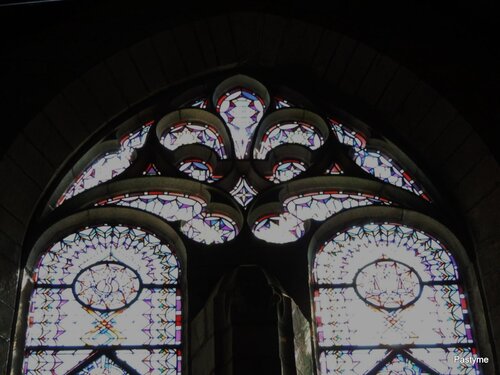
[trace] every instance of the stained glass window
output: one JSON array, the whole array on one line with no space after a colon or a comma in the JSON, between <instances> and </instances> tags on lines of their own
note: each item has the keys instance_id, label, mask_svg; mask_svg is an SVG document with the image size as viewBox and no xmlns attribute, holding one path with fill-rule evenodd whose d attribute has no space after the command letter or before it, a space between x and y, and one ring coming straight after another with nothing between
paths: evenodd
<instances>
[{"instance_id":1,"label":"stained glass window","mask_svg":"<svg viewBox=\"0 0 500 375\"><path fill-rule=\"evenodd\" d=\"M334 163L331 167L326 170L326 174L335 175L340 175L344 174L344 172L342 168L338 163Z\"/></svg>"},{"instance_id":2,"label":"stained glass window","mask_svg":"<svg viewBox=\"0 0 500 375\"><path fill-rule=\"evenodd\" d=\"M160 141L163 146L169 150L175 150L182 146L193 144L198 144L203 145L212 149L218 154L221 159L225 159L227 157L222 138L214 127L205 124L188 122L186 123L180 123L170 128L162 137Z\"/></svg>"},{"instance_id":3,"label":"stained glass window","mask_svg":"<svg viewBox=\"0 0 500 375\"><path fill-rule=\"evenodd\" d=\"M276 97L274 98L275 102L275 109L290 108L295 106L287 100L282 97Z\"/></svg>"},{"instance_id":4,"label":"stained glass window","mask_svg":"<svg viewBox=\"0 0 500 375\"><path fill-rule=\"evenodd\" d=\"M320 133L312 126L305 123L292 122L278 124L267 130L261 141L259 149L254 149L254 159L265 159L268 152L275 147L285 144L296 144L305 146L312 150L316 150L323 145L324 141Z\"/></svg>"},{"instance_id":5,"label":"stained glass window","mask_svg":"<svg viewBox=\"0 0 500 375\"><path fill-rule=\"evenodd\" d=\"M233 219L226 215L217 213L208 213L204 212L190 220L183 223L181 227L181 232L189 238L197 242L205 244L217 244L232 241L238 233L239 229Z\"/></svg>"},{"instance_id":6,"label":"stained glass window","mask_svg":"<svg viewBox=\"0 0 500 375\"><path fill-rule=\"evenodd\" d=\"M256 237L271 243L284 243L293 242L302 237L305 233L305 227L304 222L310 220L323 221L342 211L353 208L372 205L391 205L392 202L384 198L365 193L352 193L337 191L309 193L290 196L283 203L283 213L279 214L271 214L265 215L258 219L254 224L252 230Z\"/></svg>"},{"instance_id":7,"label":"stained glass window","mask_svg":"<svg viewBox=\"0 0 500 375\"><path fill-rule=\"evenodd\" d=\"M274 183L279 183L288 181L296 177L305 171L306 167L304 163L297 160L286 160L276 164L273 168L273 174L267 178Z\"/></svg>"},{"instance_id":8,"label":"stained glass window","mask_svg":"<svg viewBox=\"0 0 500 375\"><path fill-rule=\"evenodd\" d=\"M202 160L196 159L182 161L179 166L179 170L195 180L211 183L217 181L220 177L213 174L212 166L208 163Z\"/></svg>"},{"instance_id":9,"label":"stained glass window","mask_svg":"<svg viewBox=\"0 0 500 375\"><path fill-rule=\"evenodd\" d=\"M232 195L241 206L246 207L253 199L257 194L257 190L252 186L250 184L244 176L239 178L236 184L231 191Z\"/></svg>"},{"instance_id":10,"label":"stained glass window","mask_svg":"<svg viewBox=\"0 0 500 375\"><path fill-rule=\"evenodd\" d=\"M172 108L180 100L170 102L171 113L151 112L160 117L121 138L119 146L97 154L70 184L57 189L65 193L50 200L50 209L91 188L108 182L109 186L85 194L90 200L77 208L120 206L142 211L162 221L173 222L184 241L207 245L223 244L247 234L271 244L293 243L313 232L319 223L350 209L354 213L367 206L400 206L411 209L414 202L402 188L430 201L422 183L412 178L423 175L386 140L358 122L347 126L323 113L313 113L308 106L295 104L249 77L235 76L184 101L180 107ZM467 306L452 257L439 241L420 231L398 224L372 224L352 227L334 235L315 253L312 281L318 371L322 374L463 374L477 374L477 368L454 364L453 357L475 354ZM139 228L103 225L79 230L51 246L42 257L34 274L35 285L30 304L24 372L30 374L180 374L183 352L181 338L181 294L178 284L179 268L174 253L155 236ZM251 231L241 229L246 220ZM373 181L367 173L383 182ZM121 181L109 182L119 176Z\"/></svg>"},{"instance_id":11,"label":"stained glass window","mask_svg":"<svg viewBox=\"0 0 500 375\"><path fill-rule=\"evenodd\" d=\"M205 244L222 243L229 241L235 238L239 231L239 229L235 222L229 215L221 213L209 213L205 211L206 203L200 198L183 194L168 192L146 192L117 196L97 203L97 206L114 205L139 209L156 215L169 222L181 221L181 225L180 229L183 234L194 241Z\"/></svg>"},{"instance_id":12,"label":"stained glass window","mask_svg":"<svg viewBox=\"0 0 500 375\"><path fill-rule=\"evenodd\" d=\"M456 265L448 250L436 239L423 232L401 224L377 223L351 227L336 234L319 248L315 256L312 270L316 340L318 344L319 367L322 374L479 374L478 368L453 361L453 355L469 355L475 353L467 304L459 279Z\"/></svg>"},{"instance_id":13,"label":"stained glass window","mask_svg":"<svg viewBox=\"0 0 500 375\"><path fill-rule=\"evenodd\" d=\"M238 159L242 159L248 156L249 150L249 146L256 128L260 121L264 113L265 108L265 104L263 99L253 92L244 88L237 88L232 90L220 97L217 103L217 110L228 126L233 139L235 154Z\"/></svg>"},{"instance_id":14,"label":"stained glass window","mask_svg":"<svg viewBox=\"0 0 500 375\"><path fill-rule=\"evenodd\" d=\"M161 173L158 169L154 163L149 163L146 167L142 173L143 175L148 176L156 176L161 175Z\"/></svg>"},{"instance_id":15,"label":"stained glass window","mask_svg":"<svg viewBox=\"0 0 500 375\"><path fill-rule=\"evenodd\" d=\"M420 185L395 161L383 152L379 150L373 150L366 147L366 138L360 133L349 129L344 125L332 119L329 119L332 128L339 142L352 147L352 157L355 163L368 173L383 181L410 191L428 201L430 201L429 196L425 193Z\"/></svg>"},{"instance_id":16,"label":"stained glass window","mask_svg":"<svg viewBox=\"0 0 500 375\"><path fill-rule=\"evenodd\" d=\"M82 171L79 175L66 190L62 196L58 200L57 205L61 204L68 199L87 190L112 179L125 171L130 166L134 151L143 147L152 123L148 123L136 131L122 138L120 142L121 146L117 151L108 152L100 156Z\"/></svg>"},{"instance_id":17,"label":"stained glass window","mask_svg":"<svg viewBox=\"0 0 500 375\"><path fill-rule=\"evenodd\" d=\"M208 105L208 99L204 98L200 98L190 103L190 107L202 109L206 109Z\"/></svg>"},{"instance_id":18,"label":"stained glass window","mask_svg":"<svg viewBox=\"0 0 500 375\"><path fill-rule=\"evenodd\" d=\"M51 246L40 258L33 275L34 287L30 302L23 373L30 374L180 374L182 355L182 301L179 283L179 264L171 248L151 233L135 227L101 225L86 228L68 235Z\"/></svg>"},{"instance_id":19,"label":"stained glass window","mask_svg":"<svg viewBox=\"0 0 500 375\"><path fill-rule=\"evenodd\" d=\"M353 159L362 169L383 181L410 191L428 201L431 199L424 192L417 182L397 163L379 150L359 149L355 148L353 152Z\"/></svg>"}]
</instances>

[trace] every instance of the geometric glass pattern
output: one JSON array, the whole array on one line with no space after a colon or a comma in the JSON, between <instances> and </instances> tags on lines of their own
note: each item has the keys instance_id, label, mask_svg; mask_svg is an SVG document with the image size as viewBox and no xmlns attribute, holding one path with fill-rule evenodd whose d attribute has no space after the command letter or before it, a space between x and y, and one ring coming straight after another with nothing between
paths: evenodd
<instances>
[{"instance_id":1,"label":"geometric glass pattern","mask_svg":"<svg viewBox=\"0 0 500 375\"><path fill-rule=\"evenodd\" d=\"M204 211L206 207L206 202L197 197L170 192L144 192L146 193L129 194L111 198L97 203L98 206L115 205L126 207L135 208L158 216L169 222L181 221L180 231L189 238L197 242L206 244L217 243L222 243L234 239L239 232L238 226L231 218L226 215L215 213L208 213Z\"/></svg>"},{"instance_id":2,"label":"geometric glass pattern","mask_svg":"<svg viewBox=\"0 0 500 375\"><path fill-rule=\"evenodd\" d=\"M295 106L285 99L281 97L276 97L274 98L275 102L275 109L290 108Z\"/></svg>"},{"instance_id":3,"label":"geometric glass pattern","mask_svg":"<svg viewBox=\"0 0 500 375\"><path fill-rule=\"evenodd\" d=\"M272 175L267 177L269 180L277 184L288 181L294 178L299 175L306 170L305 164L297 160L287 160L278 163L274 166Z\"/></svg>"},{"instance_id":4,"label":"geometric glass pattern","mask_svg":"<svg viewBox=\"0 0 500 375\"><path fill-rule=\"evenodd\" d=\"M352 147L351 156L354 162L366 172L385 182L402 188L406 190L410 191L424 199L430 201L429 197L420 186L400 165L386 154L379 150L375 150L366 148L366 140L360 133L350 130L343 125L332 119L329 119L332 128L339 142Z\"/></svg>"},{"instance_id":5,"label":"geometric glass pattern","mask_svg":"<svg viewBox=\"0 0 500 375\"><path fill-rule=\"evenodd\" d=\"M192 159L190 160L186 160L180 163L179 168L180 171L188 175L192 179L204 182L212 183L218 180L219 178L214 176L213 173L212 166L204 161L197 159Z\"/></svg>"},{"instance_id":6,"label":"geometric glass pattern","mask_svg":"<svg viewBox=\"0 0 500 375\"><path fill-rule=\"evenodd\" d=\"M218 112L228 126L232 137L235 151L235 155L237 159L243 159L248 156L249 152L248 148L253 137L254 132L262 117L265 109L265 104L263 99L253 92L243 88L235 88L223 95L218 99L216 107Z\"/></svg>"},{"instance_id":7,"label":"geometric glass pattern","mask_svg":"<svg viewBox=\"0 0 500 375\"><path fill-rule=\"evenodd\" d=\"M199 144L213 149L221 159L227 158L222 138L219 134L216 129L209 125L186 122L177 124L169 128L168 132L164 133L159 142L167 149L172 151L182 146L193 144Z\"/></svg>"},{"instance_id":8,"label":"geometric glass pattern","mask_svg":"<svg viewBox=\"0 0 500 375\"><path fill-rule=\"evenodd\" d=\"M477 367L469 365L469 371L461 372L461 366L454 363L452 355L457 352L475 353L466 299L460 285L456 265L448 250L437 240L423 232L400 224L383 223L349 227L321 245L315 256L312 269L315 331L319 354L319 361L322 374L363 374L367 373L388 374L479 374ZM450 360L443 364L443 358Z\"/></svg>"},{"instance_id":9,"label":"geometric glass pattern","mask_svg":"<svg viewBox=\"0 0 500 375\"><path fill-rule=\"evenodd\" d=\"M149 163L146 167L144 171L143 170L142 175L149 176L154 176L161 175L161 173L158 169L154 163Z\"/></svg>"},{"instance_id":10,"label":"geometric glass pattern","mask_svg":"<svg viewBox=\"0 0 500 375\"><path fill-rule=\"evenodd\" d=\"M98 157L92 162L75 178L71 184L57 201L57 207L65 201L70 198L102 183L110 180L122 173L130 166L134 151L143 147L152 124L152 121L142 127L138 130L122 138L120 148L116 151L108 152Z\"/></svg>"},{"instance_id":11,"label":"geometric glass pattern","mask_svg":"<svg viewBox=\"0 0 500 375\"><path fill-rule=\"evenodd\" d=\"M384 198L365 193L348 193L337 191L327 191L318 193L310 193L292 196L286 199L283 204L287 211L302 220L307 220L312 219L318 221L324 221L335 214L347 209L364 206L373 205L391 205L391 202Z\"/></svg>"},{"instance_id":12,"label":"geometric glass pattern","mask_svg":"<svg viewBox=\"0 0 500 375\"><path fill-rule=\"evenodd\" d=\"M202 212L206 204L201 198L172 192L145 192L141 193L128 194L110 198L97 203L96 206L115 205L126 207L134 208L151 213L160 217L169 222L177 221L181 220L186 221L191 219Z\"/></svg>"},{"instance_id":13,"label":"geometric glass pattern","mask_svg":"<svg viewBox=\"0 0 500 375\"><path fill-rule=\"evenodd\" d=\"M329 121L333 131L336 137L340 143L353 147L358 148L364 148L366 145L366 140L360 133L347 128L342 124L330 118Z\"/></svg>"},{"instance_id":14,"label":"geometric glass pattern","mask_svg":"<svg viewBox=\"0 0 500 375\"><path fill-rule=\"evenodd\" d=\"M148 136L154 126L153 121L121 139L119 148L96 156L74 180L59 199L57 205L82 192L123 174L128 178L160 175L159 170L180 179L187 177L211 185L206 191L214 192L210 204L200 196L170 191L167 185L159 191L136 190L98 202L96 206L116 205L149 212L169 222L178 222L177 228L185 237L202 244L219 244L234 240L241 230L232 215L211 210L230 196L241 206L261 215L250 226L254 236L269 243L280 244L293 242L305 236L311 220L322 222L342 211L372 205L393 205L388 199L354 189L347 192L324 187L314 190L314 172L346 176L323 181L347 181L346 186L365 175L354 164L379 180L399 187L431 201L420 185L381 146L379 151L367 136L325 116L332 134L326 135L312 124L286 118L293 104L282 97L271 96L273 123L266 122L264 96L236 84L213 101L207 93L183 105L189 108L157 138ZM312 273L313 316L319 371L324 374L477 374L479 367L454 361L454 356L469 357L477 354L472 337L468 308L453 259L439 241L420 231L398 224L371 224L352 227L336 234L316 251ZM53 245L42 257L33 276L34 288L30 302L24 374L180 374L183 354L181 346L181 293L178 285L179 269L175 256L159 239L139 228L103 225L80 230ZM211 124L195 115L214 110L224 123ZM303 179L296 186L309 192L300 194L285 183L298 177ZM300 147L307 147L307 159L299 160ZM321 148L333 135L342 145L332 142ZM265 133L258 130L260 124L270 124ZM210 161L214 152L220 162L216 166ZM233 146L222 141L228 132ZM214 169L225 174L215 176Z\"/></svg>"},{"instance_id":15,"label":"geometric glass pattern","mask_svg":"<svg viewBox=\"0 0 500 375\"><path fill-rule=\"evenodd\" d=\"M306 123L298 122L294 122L288 123L287 122L277 124L268 129L262 138L259 149L254 149L254 159L265 159L270 150L284 144L296 144L304 146L312 150L316 150L323 145L324 141L322 136L318 132L315 127Z\"/></svg>"},{"instance_id":16,"label":"geometric glass pattern","mask_svg":"<svg viewBox=\"0 0 500 375\"><path fill-rule=\"evenodd\" d=\"M430 200L428 196L423 191L421 187L414 181L412 177L393 160L383 153L377 150L359 149L353 148L353 154L352 154L354 162L367 172L379 179L383 181L410 191L428 201Z\"/></svg>"},{"instance_id":17,"label":"geometric glass pattern","mask_svg":"<svg viewBox=\"0 0 500 375\"><path fill-rule=\"evenodd\" d=\"M142 229L120 225L99 225L85 228L68 235L51 246L41 257L33 275L34 287L30 301L26 338L24 374L114 374L161 373L158 368L170 369L168 373L180 374L182 323L181 291L179 285L179 265L176 257L168 245L162 242L154 235Z\"/></svg>"},{"instance_id":18,"label":"geometric glass pattern","mask_svg":"<svg viewBox=\"0 0 500 375\"><path fill-rule=\"evenodd\" d=\"M104 262L102 263L97 263L83 270L78 274L73 282L73 293L75 297L81 304L94 310L105 311L111 311L121 309L132 303L137 297L141 288L141 280L134 270L125 265L115 262Z\"/></svg>"},{"instance_id":19,"label":"geometric glass pattern","mask_svg":"<svg viewBox=\"0 0 500 375\"><path fill-rule=\"evenodd\" d=\"M327 170L325 174L334 175L340 175L344 174L344 172L342 168L338 163L334 163L333 166L332 166L328 169Z\"/></svg>"},{"instance_id":20,"label":"geometric glass pattern","mask_svg":"<svg viewBox=\"0 0 500 375\"><path fill-rule=\"evenodd\" d=\"M235 238L239 231L239 230L236 224L231 218L226 215L215 213L205 213L205 212L188 221L187 221L181 225L180 230L184 234L189 238L197 242L205 244L215 244L227 242Z\"/></svg>"},{"instance_id":21,"label":"geometric glass pattern","mask_svg":"<svg viewBox=\"0 0 500 375\"><path fill-rule=\"evenodd\" d=\"M253 199L258 193L249 183L246 179L245 176L241 176L231 191L231 194L234 198L241 206L246 207Z\"/></svg>"},{"instance_id":22,"label":"geometric glass pattern","mask_svg":"<svg viewBox=\"0 0 500 375\"><path fill-rule=\"evenodd\" d=\"M199 98L201 99L198 99L189 104L188 107L190 107L202 109L206 109L208 105L208 99L204 98Z\"/></svg>"},{"instance_id":23,"label":"geometric glass pattern","mask_svg":"<svg viewBox=\"0 0 500 375\"><path fill-rule=\"evenodd\" d=\"M272 243L280 244L293 242L304 236L305 232L305 226L304 222L288 212L282 213L284 214L268 215L262 217L255 223L252 229L253 234L258 238L267 242Z\"/></svg>"},{"instance_id":24,"label":"geometric glass pattern","mask_svg":"<svg viewBox=\"0 0 500 375\"><path fill-rule=\"evenodd\" d=\"M323 221L342 211L357 207L372 205L390 205L393 203L384 198L364 193L348 193L336 191L313 193L301 194L287 198L283 203L283 213L276 215L267 215L260 218L253 225L252 231L256 237L272 243L284 243L293 242L301 238L305 233L304 228L304 222L310 220Z\"/></svg>"}]
</instances>

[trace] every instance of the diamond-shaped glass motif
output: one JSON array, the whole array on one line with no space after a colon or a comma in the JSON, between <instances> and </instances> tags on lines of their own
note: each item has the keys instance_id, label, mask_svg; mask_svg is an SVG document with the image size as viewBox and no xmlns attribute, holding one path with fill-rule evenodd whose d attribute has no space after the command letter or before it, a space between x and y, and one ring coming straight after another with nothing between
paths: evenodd
<instances>
[{"instance_id":1,"label":"diamond-shaped glass motif","mask_svg":"<svg viewBox=\"0 0 500 375\"><path fill-rule=\"evenodd\" d=\"M231 191L231 195L236 199L239 204L245 207L249 204L258 193L248 182L244 176L242 176Z\"/></svg>"}]
</instances>

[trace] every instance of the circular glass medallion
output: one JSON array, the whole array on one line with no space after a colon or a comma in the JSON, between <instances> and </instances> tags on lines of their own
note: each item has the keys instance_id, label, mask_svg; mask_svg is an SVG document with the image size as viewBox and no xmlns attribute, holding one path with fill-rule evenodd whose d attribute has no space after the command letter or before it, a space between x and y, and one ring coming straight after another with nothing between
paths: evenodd
<instances>
[{"instance_id":1,"label":"circular glass medallion","mask_svg":"<svg viewBox=\"0 0 500 375\"><path fill-rule=\"evenodd\" d=\"M392 260L379 260L367 265L358 271L354 280L355 289L358 295L367 303L373 306L390 310L398 309L406 307L414 303L420 296L422 289L421 279L414 269L400 262Z\"/></svg>"},{"instance_id":2,"label":"circular glass medallion","mask_svg":"<svg viewBox=\"0 0 500 375\"><path fill-rule=\"evenodd\" d=\"M141 281L138 274L133 270L124 264L115 262L101 262L84 269L76 277L73 284L73 292L77 300L83 305L97 311L114 311L128 306L135 301L140 292L141 285Z\"/></svg>"}]
</instances>

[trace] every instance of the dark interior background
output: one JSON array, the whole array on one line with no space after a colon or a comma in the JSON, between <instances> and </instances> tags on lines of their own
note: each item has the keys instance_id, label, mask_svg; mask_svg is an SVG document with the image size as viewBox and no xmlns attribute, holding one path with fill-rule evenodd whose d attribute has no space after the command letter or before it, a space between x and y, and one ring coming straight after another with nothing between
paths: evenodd
<instances>
[{"instance_id":1,"label":"dark interior background","mask_svg":"<svg viewBox=\"0 0 500 375\"><path fill-rule=\"evenodd\" d=\"M325 2L316 1L300 2L280 1L208 2L187 2L173 6L171 1L117 1L71 0L25 3L19 0L0 2L1 53L0 66L0 81L3 135L0 140L2 155L17 132L57 93L75 78L103 59L155 32L195 19L236 10L264 12L286 15L327 27L360 41L391 57L415 73L450 101L483 138L493 153L495 148L493 133L497 130L500 118L498 95L500 87L498 15L492 1L463 5L432 2L408 1L395 3L352 1L330 1L325 8Z\"/></svg>"}]
</instances>

